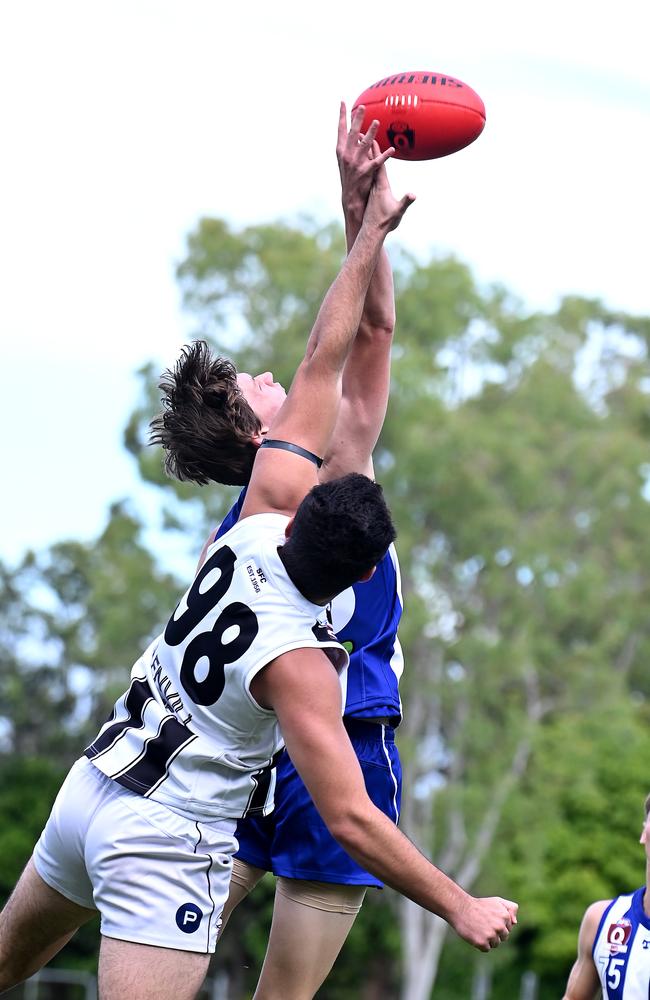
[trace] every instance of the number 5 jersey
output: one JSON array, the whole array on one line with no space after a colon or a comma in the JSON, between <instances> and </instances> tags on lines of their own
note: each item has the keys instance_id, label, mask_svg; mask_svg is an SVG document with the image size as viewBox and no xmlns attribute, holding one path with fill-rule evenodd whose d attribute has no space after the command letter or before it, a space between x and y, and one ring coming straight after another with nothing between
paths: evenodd
<instances>
[{"instance_id":1,"label":"number 5 jersey","mask_svg":"<svg viewBox=\"0 0 650 1000\"><path fill-rule=\"evenodd\" d=\"M273 809L274 757L284 745L274 712L261 708L250 693L250 682L264 666L283 653L305 647L321 648L343 677L349 655L335 637L323 608L305 599L290 580L276 549L285 541L286 515L265 513L243 519L209 547L204 564L167 623L164 633L154 640L132 668L130 689L116 702L112 714L84 753L101 772L138 794L159 801L183 815L199 820L266 814Z\"/></svg>"},{"instance_id":2,"label":"number 5 jersey","mask_svg":"<svg viewBox=\"0 0 650 1000\"><path fill-rule=\"evenodd\" d=\"M650 995L650 917L645 912L643 903L646 889L642 887L631 894L619 896L610 903L600 920L593 947L593 960L601 980L603 997L607 1000L647 1000Z\"/></svg>"}]
</instances>

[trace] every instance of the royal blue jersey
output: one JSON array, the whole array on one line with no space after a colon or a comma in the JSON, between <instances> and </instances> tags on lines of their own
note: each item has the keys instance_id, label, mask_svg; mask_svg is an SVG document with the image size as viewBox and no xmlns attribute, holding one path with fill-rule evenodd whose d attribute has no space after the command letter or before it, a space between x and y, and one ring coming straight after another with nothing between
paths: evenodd
<instances>
[{"instance_id":1,"label":"royal blue jersey","mask_svg":"<svg viewBox=\"0 0 650 1000\"><path fill-rule=\"evenodd\" d=\"M630 894L617 897L607 907L600 921L593 945L593 960L601 981L604 1000L647 1000L650 995L650 918L645 912L643 905L645 886Z\"/></svg>"},{"instance_id":2,"label":"royal blue jersey","mask_svg":"<svg viewBox=\"0 0 650 1000\"><path fill-rule=\"evenodd\" d=\"M337 637L350 653L350 663L347 676L347 691L344 716L356 718L387 718L396 726L401 718L402 710L399 692L399 681L403 668L403 657L397 634L402 611L402 604L399 566L394 546L391 546L369 581L356 584L335 598L331 607L332 624ZM218 529L215 538L221 537L238 520L246 493L244 489Z\"/></svg>"}]
</instances>

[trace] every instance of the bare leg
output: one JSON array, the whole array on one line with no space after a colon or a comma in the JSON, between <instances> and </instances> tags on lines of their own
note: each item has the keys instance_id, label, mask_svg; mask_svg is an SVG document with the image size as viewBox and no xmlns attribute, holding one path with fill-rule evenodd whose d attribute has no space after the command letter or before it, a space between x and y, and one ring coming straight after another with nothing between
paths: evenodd
<instances>
[{"instance_id":1,"label":"bare leg","mask_svg":"<svg viewBox=\"0 0 650 1000\"><path fill-rule=\"evenodd\" d=\"M102 936L99 963L98 990L100 1000L194 1000L207 972L210 955L138 944Z\"/></svg>"},{"instance_id":2,"label":"bare leg","mask_svg":"<svg viewBox=\"0 0 650 1000\"><path fill-rule=\"evenodd\" d=\"M234 857L229 890L229 895L222 912L219 933L220 938L231 914L236 907L252 890L266 873L264 869L258 868Z\"/></svg>"},{"instance_id":3,"label":"bare leg","mask_svg":"<svg viewBox=\"0 0 650 1000\"><path fill-rule=\"evenodd\" d=\"M306 882L290 879L279 879L276 888L273 918L266 955L254 1000L311 1000L329 973L353 924L365 894L365 887Z\"/></svg>"},{"instance_id":4,"label":"bare leg","mask_svg":"<svg viewBox=\"0 0 650 1000\"><path fill-rule=\"evenodd\" d=\"M69 900L44 882L30 860L0 916L0 993L29 977L46 964L67 942L81 925L97 915L96 910L83 907Z\"/></svg>"}]
</instances>

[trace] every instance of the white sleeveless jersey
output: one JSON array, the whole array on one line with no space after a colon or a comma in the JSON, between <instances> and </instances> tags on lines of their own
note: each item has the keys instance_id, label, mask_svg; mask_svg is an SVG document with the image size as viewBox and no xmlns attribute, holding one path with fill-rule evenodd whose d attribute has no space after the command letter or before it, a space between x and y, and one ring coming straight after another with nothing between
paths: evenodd
<instances>
[{"instance_id":1,"label":"white sleeveless jersey","mask_svg":"<svg viewBox=\"0 0 650 1000\"><path fill-rule=\"evenodd\" d=\"M261 708L250 692L251 679L268 663L286 651L307 647L321 648L344 676L349 657L331 630L324 608L304 599L289 578L276 550L283 542L287 516L266 513L244 518L208 548L204 564L174 612L163 634L154 640L132 668L130 689L116 702L111 716L85 752L94 765L121 785L195 819L233 818L270 812L273 807L274 757L284 745L274 712Z\"/></svg>"},{"instance_id":2,"label":"white sleeveless jersey","mask_svg":"<svg viewBox=\"0 0 650 1000\"><path fill-rule=\"evenodd\" d=\"M631 894L619 896L607 907L600 921L593 947L593 960L601 982L604 1000L647 1000L650 996L650 917L644 912L643 903L645 886Z\"/></svg>"}]
</instances>

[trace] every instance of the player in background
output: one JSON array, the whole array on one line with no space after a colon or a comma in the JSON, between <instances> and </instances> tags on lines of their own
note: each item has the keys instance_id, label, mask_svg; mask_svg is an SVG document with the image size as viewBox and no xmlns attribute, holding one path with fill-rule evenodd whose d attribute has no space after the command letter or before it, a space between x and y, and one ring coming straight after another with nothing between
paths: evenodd
<instances>
[{"instance_id":1,"label":"player in background","mask_svg":"<svg viewBox=\"0 0 650 1000\"><path fill-rule=\"evenodd\" d=\"M633 893L621 895L612 900L602 900L592 903L585 912L579 932L577 959L571 971L563 1000L594 1000L602 991L603 1000L647 1000L650 995L650 794L645 801L644 821L640 838L646 857L646 883Z\"/></svg>"},{"instance_id":2,"label":"player in background","mask_svg":"<svg viewBox=\"0 0 650 1000\"><path fill-rule=\"evenodd\" d=\"M152 643L135 665L130 690L116 703L115 711L66 780L34 854L0 918L0 990L6 990L46 963L99 907L103 917L98 989L101 1000L192 1000L204 979L230 877L234 819L268 804L265 781L282 738L328 827L357 861L415 901L448 920L460 935L484 951L506 939L516 916L516 904L498 897L476 900L426 860L367 797L359 766L343 727L341 688L335 664L348 661L342 646L314 618L335 595L370 572L394 535L380 489L365 477L346 477L315 487L317 456L327 448L338 411L342 371L361 317L363 302L385 237L398 223L413 197L394 200L380 159L358 238L321 306L303 362L259 452L240 519L227 536L210 546L208 560L170 618L164 634Z\"/></svg>"},{"instance_id":3,"label":"player in background","mask_svg":"<svg viewBox=\"0 0 650 1000\"><path fill-rule=\"evenodd\" d=\"M234 859L229 898L224 909L222 931L232 911L269 870L277 876L273 918L266 956L255 997L289 1000L313 997L332 967L360 909L368 886L382 888L382 882L355 862L329 832L285 750L278 760L274 811L266 817L248 817L239 822L236 833L240 847ZM330 610L335 633L350 651L344 724L361 767L369 797L394 823L398 823L401 798L401 765L394 732L401 718L400 677L404 663L397 633L402 608L397 555L392 545L369 582L360 583L334 599ZM358 332L343 372L342 399L335 430L319 476L321 483L352 471L374 477L372 457L385 417L389 390L391 350L395 320L392 269L383 248L366 296ZM344 104L340 108L337 146L347 247L351 249L360 227L374 171L367 149L359 144L363 111L354 113L349 131ZM217 538L236 520L245 490L218 530Z\"/></svg>"}]
</instances>

